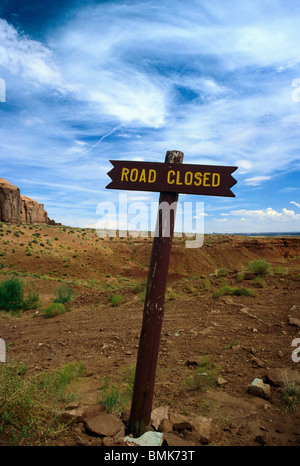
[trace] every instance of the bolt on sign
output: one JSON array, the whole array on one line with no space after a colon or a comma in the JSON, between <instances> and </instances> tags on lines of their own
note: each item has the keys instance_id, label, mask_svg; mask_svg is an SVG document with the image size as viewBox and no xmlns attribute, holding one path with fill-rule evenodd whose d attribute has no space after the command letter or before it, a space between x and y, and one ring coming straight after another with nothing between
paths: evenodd
<instances>
[{"instance_id":1,"label":"bolt on sign","mask_svg":"<svg viewBox=\"0 0 300 466\"><path fill-rule=\"evenodd\" d=\"M144 306L142 326L140 337L129 423L129 431L135 438L143 434L150 423L156 370L164 310L167 279L175 220L175 209L164 210L159 208L158 210L156 230L159 234L154 237L153 241ZM131 190L160 192L159 205L166 203L173 206L177 204L179 193L216 196L235 197L230 188L237 182L231 175L238 167L200 165L182 164L184 154L179 151L167 151L164 163L125 161L111 161L114 168L108 173L112 181L105 188L112 189ZM168 235L164 234L167 229Z\"/></svg>"}]
</instances>

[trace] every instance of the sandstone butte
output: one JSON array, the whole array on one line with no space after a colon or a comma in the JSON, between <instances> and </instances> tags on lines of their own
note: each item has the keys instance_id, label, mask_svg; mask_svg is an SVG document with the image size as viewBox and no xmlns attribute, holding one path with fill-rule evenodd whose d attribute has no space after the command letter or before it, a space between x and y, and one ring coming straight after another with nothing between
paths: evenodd
<instances>
[{"instance_id":1,"label":"sandstone butte","mask_svg":"<svg viewBox=\"0 0 300 466\"><path fill-rule=\"evenodd\" d=\"M0 221L11 223L37 223L55 225L55 221L50 219L49 218L43 204L40 204L36 201L20 194L20 189L4 179L0 178Z\"/></svg>"}]
</instances>

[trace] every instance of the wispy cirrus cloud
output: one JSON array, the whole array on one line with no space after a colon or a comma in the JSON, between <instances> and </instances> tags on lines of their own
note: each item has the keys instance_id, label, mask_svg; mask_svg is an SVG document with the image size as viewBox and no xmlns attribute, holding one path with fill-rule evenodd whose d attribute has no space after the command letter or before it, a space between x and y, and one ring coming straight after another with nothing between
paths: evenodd
<instances>
[{"instance_id":1,"label":"wispy cirrus cloud","mask_svg":"<svg viewBox=\"0 0 300 466\"><path fill-rule=\"evenodd\" d=\"M293 204L299 208L300 208L300 204L294 201L290 201L291 204Z\"/></svg>"}]
</instances>

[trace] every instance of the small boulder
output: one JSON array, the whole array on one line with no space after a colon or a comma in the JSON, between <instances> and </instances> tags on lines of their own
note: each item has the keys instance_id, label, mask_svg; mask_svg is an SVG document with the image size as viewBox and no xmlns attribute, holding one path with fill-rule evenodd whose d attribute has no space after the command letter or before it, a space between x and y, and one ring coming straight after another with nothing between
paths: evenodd
<instances>
[{"instance_id":1,"label":"small boulder","mask_svg":"<svg viewBox=\"0 0 300 466\"><path fill-rule=\"evenodd\" d=\"M197 444L196 443L189 440L187 440L181 437L177 434L168 432L163 434L163 445L166 445L171 447L176 446L194 446Z\"/></svg>"},{"instance_id":2,"label":"small boulder","mask_svg":"<svg viewBox=\"0 0 300 466\"><path fill-rule=\"evenodd\" d=\"M151 414L151 423L153 427L154 427L157 431L162 421L169 418L169 406L165 405L164 405L154 409L153 410Z\"/></svg>"},{"instance_id":3,"label":"small boulder","mask_svg":"<svg viewBox=\"0 0 300 466\"><path fill-rule=\"evenodd\" d=\"M191 420L193 437L202 444L207 444L211 442L212 418L208 418L200 416Z\"/></svg>"},{"instance_id":4,"label":"small boulder","mask_svg":"<svg viewBox=\"0 0 300 466\"><path fill-rule=\"evenodd\" d=\"M163 419L159 426L159 429L157 429L161 432L172 432L173 428L173 426L172 422L168 419Z\"/></svg>"},{"instance_id":5,"label":"small boulder","mask_svg":"<svg viewBox=\"0 0 300 466\"><path fill-rule=\"evenodd\" d=\"M288 319L288 324L292 326L294 326L298 328L300 328L300 319L299 319L295 317L289 316Z\"/></svg>"},{"instance_id":6,"label":"small boulder","mask_svg":"<svg viewBox=\"0 0 300 466\"><path fill-rule=\"evenodd\" d=\"M121 431L124 432L123 435L125 434L125 428L122 422L119 417L113 414L103 413L98 414L98 415L91 417L85 419L86 428L91 432L99 436L108 437L112 437Z\"/></svg>"},{"instance_id":7,"label":"small boulder","mask_svg":"<svg viewBox=\"0 0 300 466\"><path fill-rule=\"evenodd\" d=\"M105 405L101 403L98 403L91 405L84 409L82 416L84 419L88 418L93 417L106 411Z\"/></svg>"},{"instance_id":8,"label":"small boulder","mask_svg":"<svg viewBox=\"0 0 300 466\"><path fill-rule=\"evenodd\" d=\"M256 378L252 381L252 382L250 386L248 388L248 392L253 395L256 396L263 398L268 399L271 397L271 388L269 384L265 384L262 379Z\"/></svg>"},{"instance_id":9,"label":"small boulder","mask_svg":"<svg viewBox=\"0 0 300 466\"><path fill-rule=\"evenodd\" d=\"M171 413L169 419L173 426L173 430L177 430L175 431L187 429L192 429L192 426L190 421L186 416L179 414L175 413Z\"/></svg>"}]
</instances>

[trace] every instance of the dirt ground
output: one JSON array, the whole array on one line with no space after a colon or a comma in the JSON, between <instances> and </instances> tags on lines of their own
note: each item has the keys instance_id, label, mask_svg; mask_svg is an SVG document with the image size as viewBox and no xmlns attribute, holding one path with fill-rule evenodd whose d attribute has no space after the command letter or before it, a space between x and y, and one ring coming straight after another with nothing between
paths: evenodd
<instances>
[{"instance_id":1,"label":"dirt ground","mask_svg":"<svg viewBox=\"0 0 300 466\"><path fill-rule=\"evenodd\" d=\"M300 363L292 360L293 341L300 337L300 329L297 323L300 318L300 238L206 235L204 245L197 249L186 249L183 238L174 239L154 396L153 407L168 405L171 411L190 416L205 416L213 419L211 444L218 446L264 445L277 446L300 446L300 409L288 410L280 400L280 389L272 385L270 400L249 394L247 388L255 378L265 379L268 373L276 368L286 369L289 378L299 375ZM34 290L40 294L41 306L36 310L27 311L17 316L0 311L0 336L9 346L8 359L24 362L31 374L60 367L69 362L83 362L85 372L78 389L78 401L84 406L95 403L97 399L97 391L107 376L115 384L122 384L122 373L136 363L143 311L143 299L135 287L147 278L152 238L99 238L94 230L69 228L61 226L2 225L1 232L0 280L5 280L14 274L23 282L25 290ZM196 371L195 362L202 354L219 366L221 376L225 381L215 388L195 391L186 381ZM50 303L54 292L63 282L71 286L75 294L65 314L47 319L42 314L43 307ZM241 281L241 273L247 271L250 260L266 259L274 270L259 283L250 275ZM226 285L251 289L255 295L213 297L213 292ZM73 429L59 440L60 445L78 445L78 435ZM121 295L124 301L115 307L110 300L111 295Z\"/></svg>"}]
</instances>

